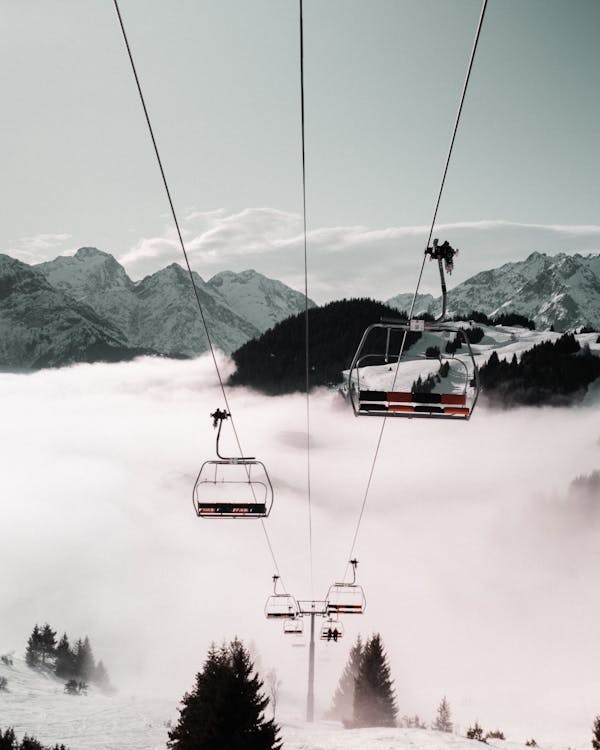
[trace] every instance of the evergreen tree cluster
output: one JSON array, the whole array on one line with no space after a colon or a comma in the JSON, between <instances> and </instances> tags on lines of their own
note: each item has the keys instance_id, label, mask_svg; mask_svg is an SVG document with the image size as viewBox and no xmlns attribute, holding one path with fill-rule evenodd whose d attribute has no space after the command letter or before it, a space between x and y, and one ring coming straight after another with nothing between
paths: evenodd
<instances>
[{"instance_id":1,"label":"evergreen tree cluster","mask_svg":"<svg viewBox=\"0 0 600 750\"><path fill-rule=\"evenodd\" d=\"M0 728L0 750L67 750L64 744L56 744L52 747L46 746L33 737L25 735L20 742L18 740L12 727L8 727L4 732Z\"/></svg>"},{"instance_id":2,"label":"evergreen tree cluster","mask_svg":"<svg viewBox=\"0 0 600 750\"><path fill-rule=\"evenodd\" d=\"M486 733L480 724L476 721L474 725L470 726L467 731L466 736L469 739L474 739L486 744L487 744L488 739L496 739L505 740L505 736L502 730L496 729ZM532 746L528 741L525 744L533 747L537 746L535 740L531 740Z\"/></svg>"},{"instance_id":3,"label":"evergreen tree cluster","mask_svg":"<svg viewBox=\"0 0 600 750\"><path fill-rule=\"evenodd\" d=\"M42 628L36 624L28 640L25 657L27 665L33 668L47 667L52 670L57 677L84 683L92 683L105 690L109 690L111 686L107 671L102 661L95 662L89 638L78 639L72 647L66 632L57 643L56 633L47 622Z\"/></svg>"},{"instance_id":4,"label":"evergreen tree cluster","mask_svg":"<svg viewBox=\"0 0 600 750\"><path fill-rule=\"evenodd\" d=\"M478 344L484 337L484 330L478 326L463 329L466 337L470 344ZM457 351L463 347L463 336L457 333L454 338L448 341L445 347L445 353L452 355Z\"/></svg>"},{"instance_id":5,"label":"evergreen tree cluster","mask_svg":"<svg viewBox=\"0 0 600 750\"><path fill-rule=\"evenodd\" d=\"M340 679L328 717L340 720L348 727L395 726L397 710L390 670L380 634L375 634L363 644L360 635L351 649L349 658Z\"/></svg>"},{"instance_id":6,"label":"evergreen tree cluster","mask_svg":"<svg viewBox=\"0 0 600 750\"><path fill-rule=\"evenodd\" d=\"M422 394L431 393L433 390L440 377L439 375L428 374L424 379L419 375L416 381L413 381L410 392Z\"/></svg>"},{"instance_id":7,"label":"evergreen tree cluster","mask_svg":"<svg viewBox=\"0 0 600 750\"><path fill-rule=\"evenodd\" d=\"M466 736L468 739L472 739L477 740L484 743L488 743L483 729L480 724L476 721L474 725L470 726L467 731Z\"/></svg>"},{"instance_id":8,"label":"evergreen tree cluster","mask_svg":"<svg viewBox=\"0 0 600 750\"><path fill-rule=\"evenodd\" d=\"M334 385L340 383L342 371L349 368L351 361L366 328L384 317L406 321L406 315L382 303L363 298L332 302L322 307L311 308L309 312L310 350L309 377L310 387ZM246 343L232 355L237 367L229 382L233 385L247 385L268 394L277 395L304 390L306 385L305 342L305 321L304 312L284 320L260 336ZM370 334L365 353L383 354L386 348L386 331L376 330ZM403 332L399 331L392 334L390 342L390 351L398 353ZM405 351L422 335L417 332L408 332L405 347Z\"/></svg>"},{"instance_id":9,"label":"evergreen tree cluster","mask_svg":"<svg viewBox=\"0 0 600 750\"><path fill-rule=\"evenodd\" d=\"M168 747L177 750L279 750L282 746L278 736L279 729L273 720L265 720L264 712L269 702L262 692L263 685L256 672L248 650L237 639L218 649L213 645L209 652L202 671L197 674L194 689L183 697L179 721L176 727L169 731Z\"/></svg>"},{"instance_id":10,"label":"evergreen tree cluster","mask_svg":"<svg viewBox=\"0 0 600 750\"><path fill-rule=\"evenodd\" d=\"M571 332L562 336L554 342L549 341L541 342L522 354L520 362L514 355L511 361L500 360L496 352L492 352L488 361L479 371L481 385L486 394L494 403L508 407L520 405L569 405L582 398L585 394L588 385L600 376L600 357L593 356L588 347L582 347Z\"/></svg>"},{"instance_id":11,"label":"evergreen tree cluster","mask_svg":"<svg viewBox=\"0 0 600 750\"><path fill-rule=\"evenodd\" d=\"M503 325L504 326L517 326L527 328L530 330L536 330L535 322L527 317L514 312L501 314L494 317L490 317L479 311L472 310L468 315L457 314L453 316L453 321L472 321L481 324L491 326Z\"/></svg>"}]
</instances>

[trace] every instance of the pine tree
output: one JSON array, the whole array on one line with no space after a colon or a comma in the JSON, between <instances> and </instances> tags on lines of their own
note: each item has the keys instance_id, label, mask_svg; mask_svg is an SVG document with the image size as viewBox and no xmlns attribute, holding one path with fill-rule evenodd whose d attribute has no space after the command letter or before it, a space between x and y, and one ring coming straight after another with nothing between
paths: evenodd
<instances>
[{"instance_id":1,"label":"pine tree","mask_svg":"<svg viewBox=\"0 0 600 750\"><path fill-rule=\"evenodd\" d=\"M395 726L397 711L390 672L380 635L375 633L366 643L355 683L354 710L354 716L353 725L358 727L373 726Z\"/></svg>"},{"instance_id":2,"label":"pine tree","mask_svg":"<svg viewBox=\"0 0 600 750\"><path fill-rule=\"evenodd\" d=\"M445 696L444 696L438 707L436 718L432 725L432 729L445 732L452 732L453 726L451 720L451 713L449 704Z\"/></svg>"},{"instance_id":3,"label":"pine tree","mask_svg":"<svg viewBox=\"0 0 600 750\"><path fill-rule=\"evenodd\" d=\"M41 632L39 626L36 624L28 640L26 651L26 662L29 667L35 667L39 666L41 659L42 646L41 639Z\"/></svg>"},{"instance_id":4,"label":"pine tree","mask_svg":"<svg viewBox=\"0 0 600 750\"><path fill-rule=\"evenodd\" d=\"M341 676L333 698L332 705L327 715L327 718L348 722L352 721L354 705L355 680L358 675L359 667L363 651L363 643L360 635L358 635L356 641L350 650L348 659Z\"/></svg>"},{"instance_id":5,"label":"pine tree","mask_svg":"<svg viewBox=\"0 0 600 750\"><path fill-rule=\"evenodd\" d=\"M83 680L90 681L93 677L95 666L91 645L87 635L84 640L79 639L75 647L74 658L75 676Z\"/></svg>"},{"instance_id":6,"label":"pine tree","mask_svg":"<svg viewBox=\"0 0 600 750\"><path fill-rule=\"evenodd\" d=\"M4 731L4 734L0 728L0 750L17 750L18 744L13 728L10 727Z\"/></svg>"},{"instance_id":7,"label":"pine tree","mask_svg":"<svg viewBox=\"0 0 600 750\"><path fill-rule=\"evenodd\" d=\"M600 714L595 717L593 728L593 733L592 744L593 750L600 750Z\"/></svg>"},{"instance_id":8,"label":"pine tree","mask_svg":"<svg viewBox=\"0 0 600 750\"><path fill-rule=\"evenodd\" d=\"M40 642L41 660L43 665L44 665L55 656L56 650L56 631L53 631L48 623L45 623L41 632Z\"/></svg>"},{"instance_id":9,"label":"pine tree","mask_svg":"<svg viewBox=\"0 0 600 750\"><path fill-rule=\"evenodd\" d=\"M75 673L75 656L70 646L67 634L64 633L59 642L56 648L56 652L55 673L57 677L64 678L72 677Z\"/></svg>"},{"instance_id":10,"label":"pine tree","mask_svg":"<svg viewBox=\"0 0 600 750\"><path fill-rule=\"evenodd\" d=\"M213 646L209 652L202 671L198 673L193 691L184 695L178 724L169 734L168 748L180 750L280 750L277 725L271 720L266 721L263 715L269 701L261 692L263 685L255 671L250 655L241 642L235 639L228 646L224 645L218 650Z\"/></svg>"}]
</instances>

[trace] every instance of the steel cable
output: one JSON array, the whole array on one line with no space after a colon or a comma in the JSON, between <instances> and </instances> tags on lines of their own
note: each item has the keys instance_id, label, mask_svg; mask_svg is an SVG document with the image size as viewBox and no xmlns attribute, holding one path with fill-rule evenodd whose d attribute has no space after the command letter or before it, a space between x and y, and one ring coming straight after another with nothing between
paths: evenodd
<instances>
[{"instance_id":1,"label":"steel cable","mask_svg":"<svg viewBox=\"0 0 600 750\"><path fill-rule=\"evenodd\" d=\"M311 481L310 423L310 376L309 343L309 316L308 293L308 267L307 244L306 177L305 150L305 118L304 95L304 49L303 26L303 0L299 0L300 61L300 83L302 171L303 225L304 265L305 326L305 379L306 401L306 440L307 474L308 526L310 577L311 597L314 597L313 572L312 514Z\"/></svg>"},{"instance_id":2,"label":"steel cable","mask_svg":"<svg viewBox=\"0 0 600 750\"><path fill-rule=\"evenodd\" d=\"M146 121L166 194L172 216L198 308L211 356L227 411L230 415L231 423L239 453L243 456L240 440L230 408L229 402L211 338L209 329L200 298L199 291L191 267L177 216L153 129L126 31L120 10L118 0L113 0L116 13L133 74ZM268 533L263 518L261 522L269 551L277 574L280 575L280 571ZM285 592L285 587L282 580L282 586Z\"/></svg>"},{"instance_id":3,"label":"steel cable","mask_svg":"<svg viewBox=\"0 0 600 750\"><path fill-rule=\"evenodd\" d=\"M414 294L412 300L408 318L409 324L413 318L415 306L427 256L427 250L430 245L444 188L463 108L484 18L488 0L483 0L480 14L465 78L460 98L456 117L435 206L427 240ZM348 558L349 561L353 556L371 485L375 467L378 457L383 435L388 417L384 415L376 445L367 483ZM392 387L392 391L395 385L399 367L407 336L406 331L402 339ZM348 561L344 574L344 581L347 575L350 563Z\"/></svg>"}]
</instances>

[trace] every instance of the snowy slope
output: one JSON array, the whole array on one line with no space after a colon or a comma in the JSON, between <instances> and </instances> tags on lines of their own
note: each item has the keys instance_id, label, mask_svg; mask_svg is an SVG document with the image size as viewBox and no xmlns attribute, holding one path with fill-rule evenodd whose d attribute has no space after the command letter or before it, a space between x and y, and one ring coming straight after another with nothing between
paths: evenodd
<instances>
[{"instance_id":1,"label":"snowy slope","mask_svg":"<svg viewBox=\"0 0 600 750\"><path fill-rule=\"evenodd\" d=\"M388 364L361 368L360 374L361 388L366 389L389 391L411 390L413 382L420 376L423 380L428 374L435 375L439 368L439 359L424 359L426 347L440 344L440 339L433 334L425 332L419 341L412 345L403 358L399 372ZM515 354L518 360L525 351L544 341L556 341L562 334L558 332L531 330L515 326L490 326L480 325L485 334L480 343L471 345L475 362L479 368L486 363L494 350L500 359L511 360ZM459 369L454 370L451 365L449 377L443 380L433 388L431 392L458 393L465 387L464 378ZM581 346L588 345L592 353L600 357L600 345L597 341L598 333L575 335ZM456 352L454 358L470 364L464 347ZM348 371L344 371L344 384L347 379ZM458 323L463 327L468 328L469 323Z\"/></svg>"},{"instance_id":2,"label":"snowy slope","mask_svg":"<svg viewBox=\"0 0 600 750\"><path fill-rule=\"evenodd\" d=\"M448 313L468 314L473 309L492 315L511 312L517 312L533 319L540 328L554 327L561 330L571 329L588 324L600 331L600 254L592 254L585 256L560 254L552 256L536 252L523 261L505 264L499 268L479 273L453 288L448 292ZM411 295L399 295L389 301L400 310L406 307L404 300ZM397 304L399 298L403 303Z\"/></svg>"},{"instance_id":3,"label":"snowy slope","mask_svg":"<svg viewBox=\"0 0 600 750\"><path fill-rule=\"evenodd\" d=\"M91 688L87 696L65 695L62 681L27 667L22 659L15 659L12 668L0 663L0 676L7 677L9 692L0 692L0 727L13 726L19 738L27 732L46 744L62 742L72 750L165 750L169 723L177 722L179 698L169 700L118 694L107 696ZM458 735L427 730L398 728L345 729L337 722L318 721L311 725L288 719L284 716L281 727L285 750L480 750L481 744ZM493 750L524 750L524 744L490 739L487 746ZM555 750L544 744L543 750Z\"/></svg>"},{"instance_id":4,"label":"snowy slope","mask_svg":"<svg viewBox=\"0 0 600 750\"><path fill-rule=\"evenodd\" d=\"M0 727L13 726L19 739L27 732L46 744L62 742L71 750L165 750L169 725L177 722L179 699L169 700L118 694L107 696L91 689L87 696L71 696L64 693L62 681L28 668L22 659L15 659L13 668L0 663L0 675L8 679L9 692L0 692ZM318 721L311 725L303 722L286 720L285 715L280 727L285 750L480 750L481 744L455 734L416 729L388 728L345 729L337 722ZM522 743L489 739L487 747L493 750L525 750ZM559 750L544 744L541 750Z\"/></svg>"},{"instance_id":5,"label":"snowy slope","mask_svg":"<svg viewBox=\"0 0 600 750\"><path fill-rule=\"evenodd\" d=\"M177 718L175 702L121 695L106 696L91 687L87 696L74 696L65 694L63 681L28 668L23 660L15 658L12 668L0 663L0 675L8 679L8 692L0 692L0 727L13 726L18 738L27 733L48 744L62 742L71 750L153 750L164 749L167 738L166 722Z\"/></svg>"}]
</instances>

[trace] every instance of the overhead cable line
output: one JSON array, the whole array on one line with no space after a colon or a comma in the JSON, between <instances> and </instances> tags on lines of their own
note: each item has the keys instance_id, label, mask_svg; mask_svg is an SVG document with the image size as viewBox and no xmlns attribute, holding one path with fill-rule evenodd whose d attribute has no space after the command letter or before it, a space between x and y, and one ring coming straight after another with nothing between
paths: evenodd
<instances>
[{"instance_id":1,"label":"overhead cable line","mask_svg":"<svg viewBox=\"0 0 600 750\"><path fill-rule=\"evenodd\" d=\"M309 556L311 597L314 593L313 576L312 514L311 481L310 413L310 371L309 348L309 315L308 292L308 274L306 198L305 133L304 82L304 50L303 27L303 0L299 0L300 61L300 83L301 117L302 175L303 221L304 267L305 324L305 379L306 401L306 438L308 522Z\"/></svg>"},{"instance_id":2,"label":"overhead cable line","mask_svg":"<svg viewBox=\"0 0 600 750\"><path fill-rule=\"evenodd\" d=\"M239 437L231 411L224 383L217 360L209 329L202 305L198 288L191 267L177 216L153 129L126 31L119 7L118 0L113 0L114 5L122 35L128 56L151 139L162 180L179 241L189 276L213 363L215 369L226 408L229 413L232 427L240 456L244 456ZM278 563L264 522L261 518L263 529L267 544L276 572L280 574Z\"/></svg>"},{"instance_id":3,"label":"overhead cable line","mask_svg":"<svg viewBox=\"0 0 600 750\"><path fill-rule=\"evenodd\" d=\"M443 172L423 257L414 294L412 300L408 318L410 323L413 317L417 297L421 282L427 255L433 233L442 196L456 138L479 40L488 0L483 0L479 18L460 99ZM352 559L370 490L373 476L388 416L384 416L382 421L366 486L348 558ZM405 345L406 337L405 332L400 348L392 389L394 389L400 363ZM345 580L349 566L348 562L344 575Z\"/></svg>"}]
</instances>

